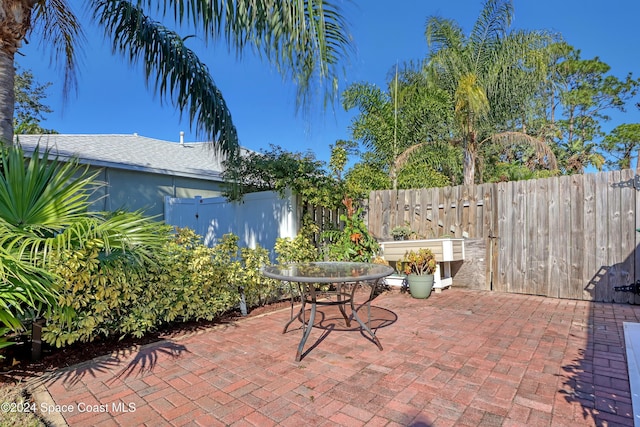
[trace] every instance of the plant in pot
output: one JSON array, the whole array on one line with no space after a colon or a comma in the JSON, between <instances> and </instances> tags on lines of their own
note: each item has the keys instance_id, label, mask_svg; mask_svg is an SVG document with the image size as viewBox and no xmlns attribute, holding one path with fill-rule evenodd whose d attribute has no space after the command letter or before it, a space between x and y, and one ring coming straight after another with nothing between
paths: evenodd
<instances>
[{"instance_id":1,"label":"plant in pot","mask_svg":"<svg viewBox=\"0 0 640 427\"><path fill-rule=\"evenodd\" d=\"M397 226L391 229L391 236L392 236L394 240L407 240L412 233L412 231L410 227L406 225L402 226Z\"/></svg>"},{"instance_id":2,"label":"plant in pot","mask_svg":"<svg viewBox=\"0 0 640 427\"><path fill-rule=\"evenodd\" d=\"M432 290L435 272L437 267L437 261L432 251L426 248L421 248L416 251L411 250L407 252L402 262L404 273L407 274L407 279L411 295L415 298L428 298Z\"/></svg>"}]
</instances>

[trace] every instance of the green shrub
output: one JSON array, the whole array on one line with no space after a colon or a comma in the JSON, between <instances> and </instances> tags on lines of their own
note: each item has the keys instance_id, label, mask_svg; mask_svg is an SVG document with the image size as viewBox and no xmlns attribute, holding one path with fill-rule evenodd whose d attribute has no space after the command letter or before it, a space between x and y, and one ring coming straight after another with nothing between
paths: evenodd
<instances>
[{"instance_id":1,"label":"green shrub","mask_svg":"<svg viewBox=\"0 0 640 427\"><path fill-rule=\"evenodd\" d=\"M168 240L163 251L156 252L154 260L137 265L130 263L127 256L105 258L98 245L88 242L83 248L59 252L53 265L55 273L61 277L60 293L57 307L50 312L43 333L43 341L60 347L78 341L90 341L99 336L124 335L130 334L139 337L165 323L171 322L206 319L210 320L233 307L238 301L238 294L227 282L230 262L223 262L215 256L214 250L199 244L196 234L189 230L181 230L174 239Z\"/></svg>"},{"instance_id":2,"label":"green shrub","mask_svg":"<svg viewBox=\"0 0 640 427\"><path fill-rule=\"evenodd\" d=\"M278 281L266 278L260 274L260 268L269 264L269 252L263 248L239 248L237 235L225 234L213 248L205 247L194 230L178 229L174 237L167 237L167 242L163 249L155 253L153 259L136 263L131 263L131 254L123 253L107 256L100 241L91 239L81 248L57 251L51 264L52 272L60 278L57 306L49 311L43 333L43 340L58 347L80 342L91 341L100 336L120 336L131 335L139 337L165 323L205 319L209 320L237 306L242 292L249 306L261 305L281 297L283 285Z\"/></svg>"},{"instance_id":3,"label":"green shrub","mask_svg":"<svg viewBox=\"0 0 640 427\"><path fill-rule=\"evenodd\" d=\"M279 299L282 293L282 286L280 281L267 278L260 273L261 268L270 264L269 254L268 250L257 245L255 249L245 247L240 248L238 244L239 238L233 234L225 234L213 249L215 254L214 258L222 266L226 265L226 281L237 289L238 297L243 295L247 306L260 306L273 301Z\"/></svg>"},{"instance_id":4,"label":"green shrub","mask_svg":"<svg viewBox=\"0 0 640 427\"><path fill-rule=\"evenodd\" d=\"M319 251L313 243L310 236L317 232L319 227L316 224L312 223L302 227L296 238L277 238L275 244L276 260L279 264L283 264L297 262L310 262L319 260Z\"/></svg>"},{"instance_id":5,"label":"green shrub","mask_svg":"<svg viewBox=\"0 0 640 427\"><path fill-rule=\"evenodd\" d=\"M172 299L172 306L167 307L168 311L164 317L163 321L211 319L233 307L238 302L238 295L234 288L229 285L229 273L233 268L231 259L225 255L226 250L217 246L213 248L208 248L201 243L201 239L194 231L187 228L179 229L174 242L169 245L169 256L165 263L165 271L170 272L170 283L166 284L165 289L169 291L165 298Z\"/></svg>"},{"instance_id":6,"label":"green shrub","mask_svg":"<svg viewBox=\"0 0 640 427\"><path fill-rule=\"evenodd\" d=\"M57 253L52 264L53 272L60 277L59 295L57 305L50 310L43 332L43 341L60 347L78 341L90 341L99 335L125 334L129 333L140 336L156 323L158 315L157 301L146 296L145 287L155 287L146 274L146 265L136 266L129 263L125 257L106 261L100 259L101 249L90 240L82 249L68 249ZM144 310L136 309L143 306Z\"/></svg>"}]
</instances>

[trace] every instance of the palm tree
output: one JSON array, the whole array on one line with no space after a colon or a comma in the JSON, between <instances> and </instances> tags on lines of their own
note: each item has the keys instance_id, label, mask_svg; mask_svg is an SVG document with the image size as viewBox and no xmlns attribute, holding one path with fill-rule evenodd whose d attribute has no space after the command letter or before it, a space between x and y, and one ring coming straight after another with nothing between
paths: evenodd
<instances>
[{"instance_id":1,"label":"palm tree","mask_svg":"<svg viewBox=\"0 0 640 427\"><path fill-rule=\"evenodd\" d=\"M173 18L176 22L202 32L206 41L224 39L230 48L239 54L248 47L252 47L275 66L287 79L297 82L298 105L308 105L310 94L314 93L316 83L324 91L325 101L330 100L336 91L338 64L349 54L350 40L340 7L332 0L236 0L231 2L222 0L162 1L89 0L85 2L92 13L94 23L103 29L106 37L111 39L114 53L120 53L132 63L142 62L147 80L163 98L169 98L189 119L195 130L225 152L232 152L238 145L237 133L224 99L206 67L186 44L187 39L151 18L150 14ZM75 86L77 55L83 41L83 32L78 18L66 0L2 0L0 4L0 141L11 142L13 137L12 121L13 117L14 57L25 38L36 39L53 47L53 58L64 60L64 89L66 93Z\"/></svg>"},{"instance_id":2,"label":"palm tree","mask_svg":"<svg viewBox=\"0 0 640 427\"><path fill-rule=\"evenodd\" d=\"M466 36L456 22L438 17L428 17L425 34L430 51L427 67L427 72L434 82L449 93L455 115L455 139L461 142L464 152L464 185L474 184L476 163L480 145L485 141L493 140L491 136L508 130L513 131L514 124L520 123L528 104L545 77L545 48L550 40L546 33L533 31L509 31L513 12L512 0L487 0L470 34ZM514 134L509 134L510 141Z\"/></svg>"},{"instance_id":3,"label":"palm tree","mask_svg":"<svg viewBox=\"0 0 640 427\"><path fill-rule=\"evenodd\" d=\"M370 83L356 83L349 86L342 94L342 104L346 111L357 107L360 112L352 121L351 128L353 137L370 150L366 154L368 164L376 163L375 168L381 167L388 175L393 189L398 188L398 177L409 158L418 148L422 148L442 139L448 132L449 116L446 110L447 93L426 83L420 68L410 62L400 71L396 65L394 76L389 82L387 92Z\"/></svg>"}]
</instances>

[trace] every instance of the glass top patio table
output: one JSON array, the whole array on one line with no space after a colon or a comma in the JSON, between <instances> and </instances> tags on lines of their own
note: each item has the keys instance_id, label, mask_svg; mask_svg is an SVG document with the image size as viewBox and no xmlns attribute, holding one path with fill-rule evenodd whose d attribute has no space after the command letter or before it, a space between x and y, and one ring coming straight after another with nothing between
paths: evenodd
<instances>
[{"instance_id":1,"label":"glass top patio table","mask_svg":"<svg viewBox=\"0 0 640 427\"><path fill-rule=\"evenodd\" d=\"M314 324L317 305L337 305L348 327L350 327L350 317L346 313L345 306L349 304L351 311L351 315L366 332L370 335L373 342L382 350L382 346L370 326L371 315L370 303L374 296L376 288L381 278L388 276L394 272L392 268L385 265L357 262L310 262L308 263L297 263L269 266L262 269L262 274L267 277L297 284L301 297L301 306L297 315L293 317L293 296L292 300L292 314L291 318L284 328L283 333L286 333L289 326L295 319L301 319L303 327L303 336L298 347L295 360L299 362L302 357L302 350ZM356 290L359 284L365 284L369 286L371 291L366 302L368 321L366 325L359 317L354 303ZM333 288L329 290L318 289L316 285L332 284ZM311 308L308 322L305 318L306 304L310 304ZM330 299L335 296L335 300Z\"/></svg>"},{"instance_id":2,"label":"glass top patio table","mask_svg":"<svg viewBox=\"0 0 640 427\"><path fill-rule=\"evenodd\" d=\"M359 262L309 262L307 263L293 263L280 265L276 265L265 267L262 271L265 276L279 280L293 282L316 283L358 282L376 280L391 274L395 271L390 267L385 265Z\"/></svg>"}]
</instances>

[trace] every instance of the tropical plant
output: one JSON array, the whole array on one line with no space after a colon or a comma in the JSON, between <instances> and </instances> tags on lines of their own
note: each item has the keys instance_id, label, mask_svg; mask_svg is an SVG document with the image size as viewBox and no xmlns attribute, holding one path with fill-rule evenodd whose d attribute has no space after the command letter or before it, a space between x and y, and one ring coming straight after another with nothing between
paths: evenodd
<instances>
[{"instance_id":1,"label":"tropical plant","mask_svg":"<svg viewBox=\"0 0 640 427\"><path fill-rule=\"evenodd\" d=\"M230 233L224 235L212 249L214 253L214 259L226 263L227 267L222 280L237 290L243 315L246 315L246 306L261 306L280 297L280 281L267 278L260 273L260 269L271 264L268 250L258 245L254 248L239 247L239 236Z\"/></svg>"},{"instance_id":2,"label":"tropical plant","mask_svg":"<svg viewBox=\"0 0 640 427\"><path fill-rule=\"evenodd\" d=\"M421 248L416 251L411 250L406 253L402 261L402 268L405 274L410 275L410 274L421 275L431 275L435 273L437 266L437 261L435 256L431 250L427 248Z\"/></svg>"},{"instance_id":3,"label":"tropical plant","mask_svg":"<svg viewBox=\"0 0 640 427\"><path fill-rule=\"evenodd\" d=\"M36 148L29 159L19 146L3 146L0 150L0 322L15 331L20 329L22 324L21 318L28 308L33 310L33 316L39 316L57 303L57 277L55 270L54 256L61 251L81 248L91 242L93 247L99 248L100 258L109 261L120 258L125 260L130 265L152 260L154 252L165 243L156 223L138 213L117 212L113 213L90 212L90 197L96 187L93 174L73 159L63 162Z\"/></svg>"},{"instance_id":4,"label":"tropical plant","mask_svg":"<svg viewBox=\"0 0 640 427\"><path fill-rule=\"evenodd\" d=\"M90 212L91 196L99 186L95 180L97 172L90 172L88 166L79 164L76 158L62 161L50 156L50 150L41 151L37 146L29 159L20 146L3 147L0 157L2 168L0 172L0 245L25 257L32 263L46 267L48 254L53 250L77 246L90 239L98 239L106 254L125 253L135 247L137 251L126 254L129 258L151 257L154 248L162 244L157 238L157 224L145 217L139 212Z\"/></svg>"},{"instance_id":5,"label":"tropical plant","mask_svg":"<svg viewBox=\"0 0 640 427\"><path fill-rule=\"evenodd\" d=\"M464 151L464 185L475 183L476 165L480 144L494 140L493 135L507 129L514 131L514 126L522 116L546 76L546 49L551 37L540 31L509 31L513 10L512 0L487 0L470 34L466 37L457 22L439 17L428 17L425 34L430 51L426 69L434 83L449 94L451 106L455 113L454 141L459 141ZM525 141L530 142L533 138L521 132ZM549 157L550 151L545 149L545 155ZM513 134L507 139L513 139Z\"/></svg>"},{"instance_id":6,"label":"tropical plant","mask_svg":"<svg viewBox=\"0 0 640 427\"><path fill-rule=\"evenodd\" d=\"M328 238L330 242L327 248L327 255L330 261L344 261L369 262L377 253L379 249L379 245L375 238L370 234L362 218L362 209L355 207L352 199L345 197L342 202L346 208L346 213L340 215L340 219L344 224L343 230L327 230L322 233L324 237Z\"/></svg>"},{"instance_id":7,"label":"tropical plant","mask_svg":"<svg viewBox=\"0 0 640 427\"><path fill-rule=\"evenodd\" d=\"M202 34L204 41L224 39L231 50L240 55L247 47L253 48L269 61L289 80L296 82L299 105L309 105L316 82L325 94L325 102L332 99L337 83L338 64L349 52L350 40L339 4L330 0L268 0L227 2L221 1L117 1L95 0L86 3L95 23L103 29L114 50L133 63L142 63L147 81L164 98L169 98L181 112L187 114L192 125L210 141L227 152L237 148L237 133L221 91L215 84L207 67L187 45L189 39L150 17L156 16L178 26L186 26ZM63 62L65 73L64 86L65 94L74 87L78 53L84 40L81 21L66 0L9 0L0 2L0 97L0 141L11 142L13 135L12 125L14 102L14 56L27 36L33 41L39 38L42 44L52 46L52 59Z\"/></svg>"},{"instance_id":8,"label":"tropical plant","mask_svg":"<svg viewBox=\"0 0 640 427\"><path fill-rule=\"evenodd\" d=\"M295 238L277 238L275 243L276 261L280 264L319 261L319 256L318 248L313 244L313 235L319 231L319 227L315 223L303 222L303 226Z\"/></svg>"},{"instance_id":9,"label":"tropical plant","mask_svg":"<svg viewBox=\"0 0 640 427\"><path fill-rule=\"evenodd\" d=\"M56 262L51 266L58 277L58 304L47 314L47 322L43 332L43 340L48 343L60 347L74 343L91 341L99 337L125 336L130 335L139 337L150 331L157 330L162 324L204 319L210 320L236 306L239 299L237 288L229 285L229 275L234 267L234 260L220 253L226 249L225 243L219 249L205 247L201 242L201 237L188 229L178 229L174 235L169 234L169 226L158 227L157 233L165 239L165 244L154 252L153 259L134 264L124 257L104 258L101 246L95 241L88 241L81 247L67 249L54 252Z\"/></svg>"},{"instance_id":10,"label":"tropical plant","mask_svg":"<svg viewBox=\"0 0 640 427\"><path fill-rule=\"evenodd\" d=\"M407 64L401 71L397 66L386 92L372 84L362 83L351 84L342 94L342 102L345 110L358 109L360 113L352 120L351 129L353 137L369 150L362 158L362 164L367 165L359 171L365 171L367 166L373 171L382 171L388 176L389 184L384 188L396 188L400 186L399 177L413 147L433 144L448 135L448 125L450 121L450 115L447 110L447 96L446 92L428 84L425 80L422 72L412 64ZM419 170L426 169L436 171L433 166L438 163L438 156L431 156L434 162L417 164Z\"/></svg>"}]
</instances>

